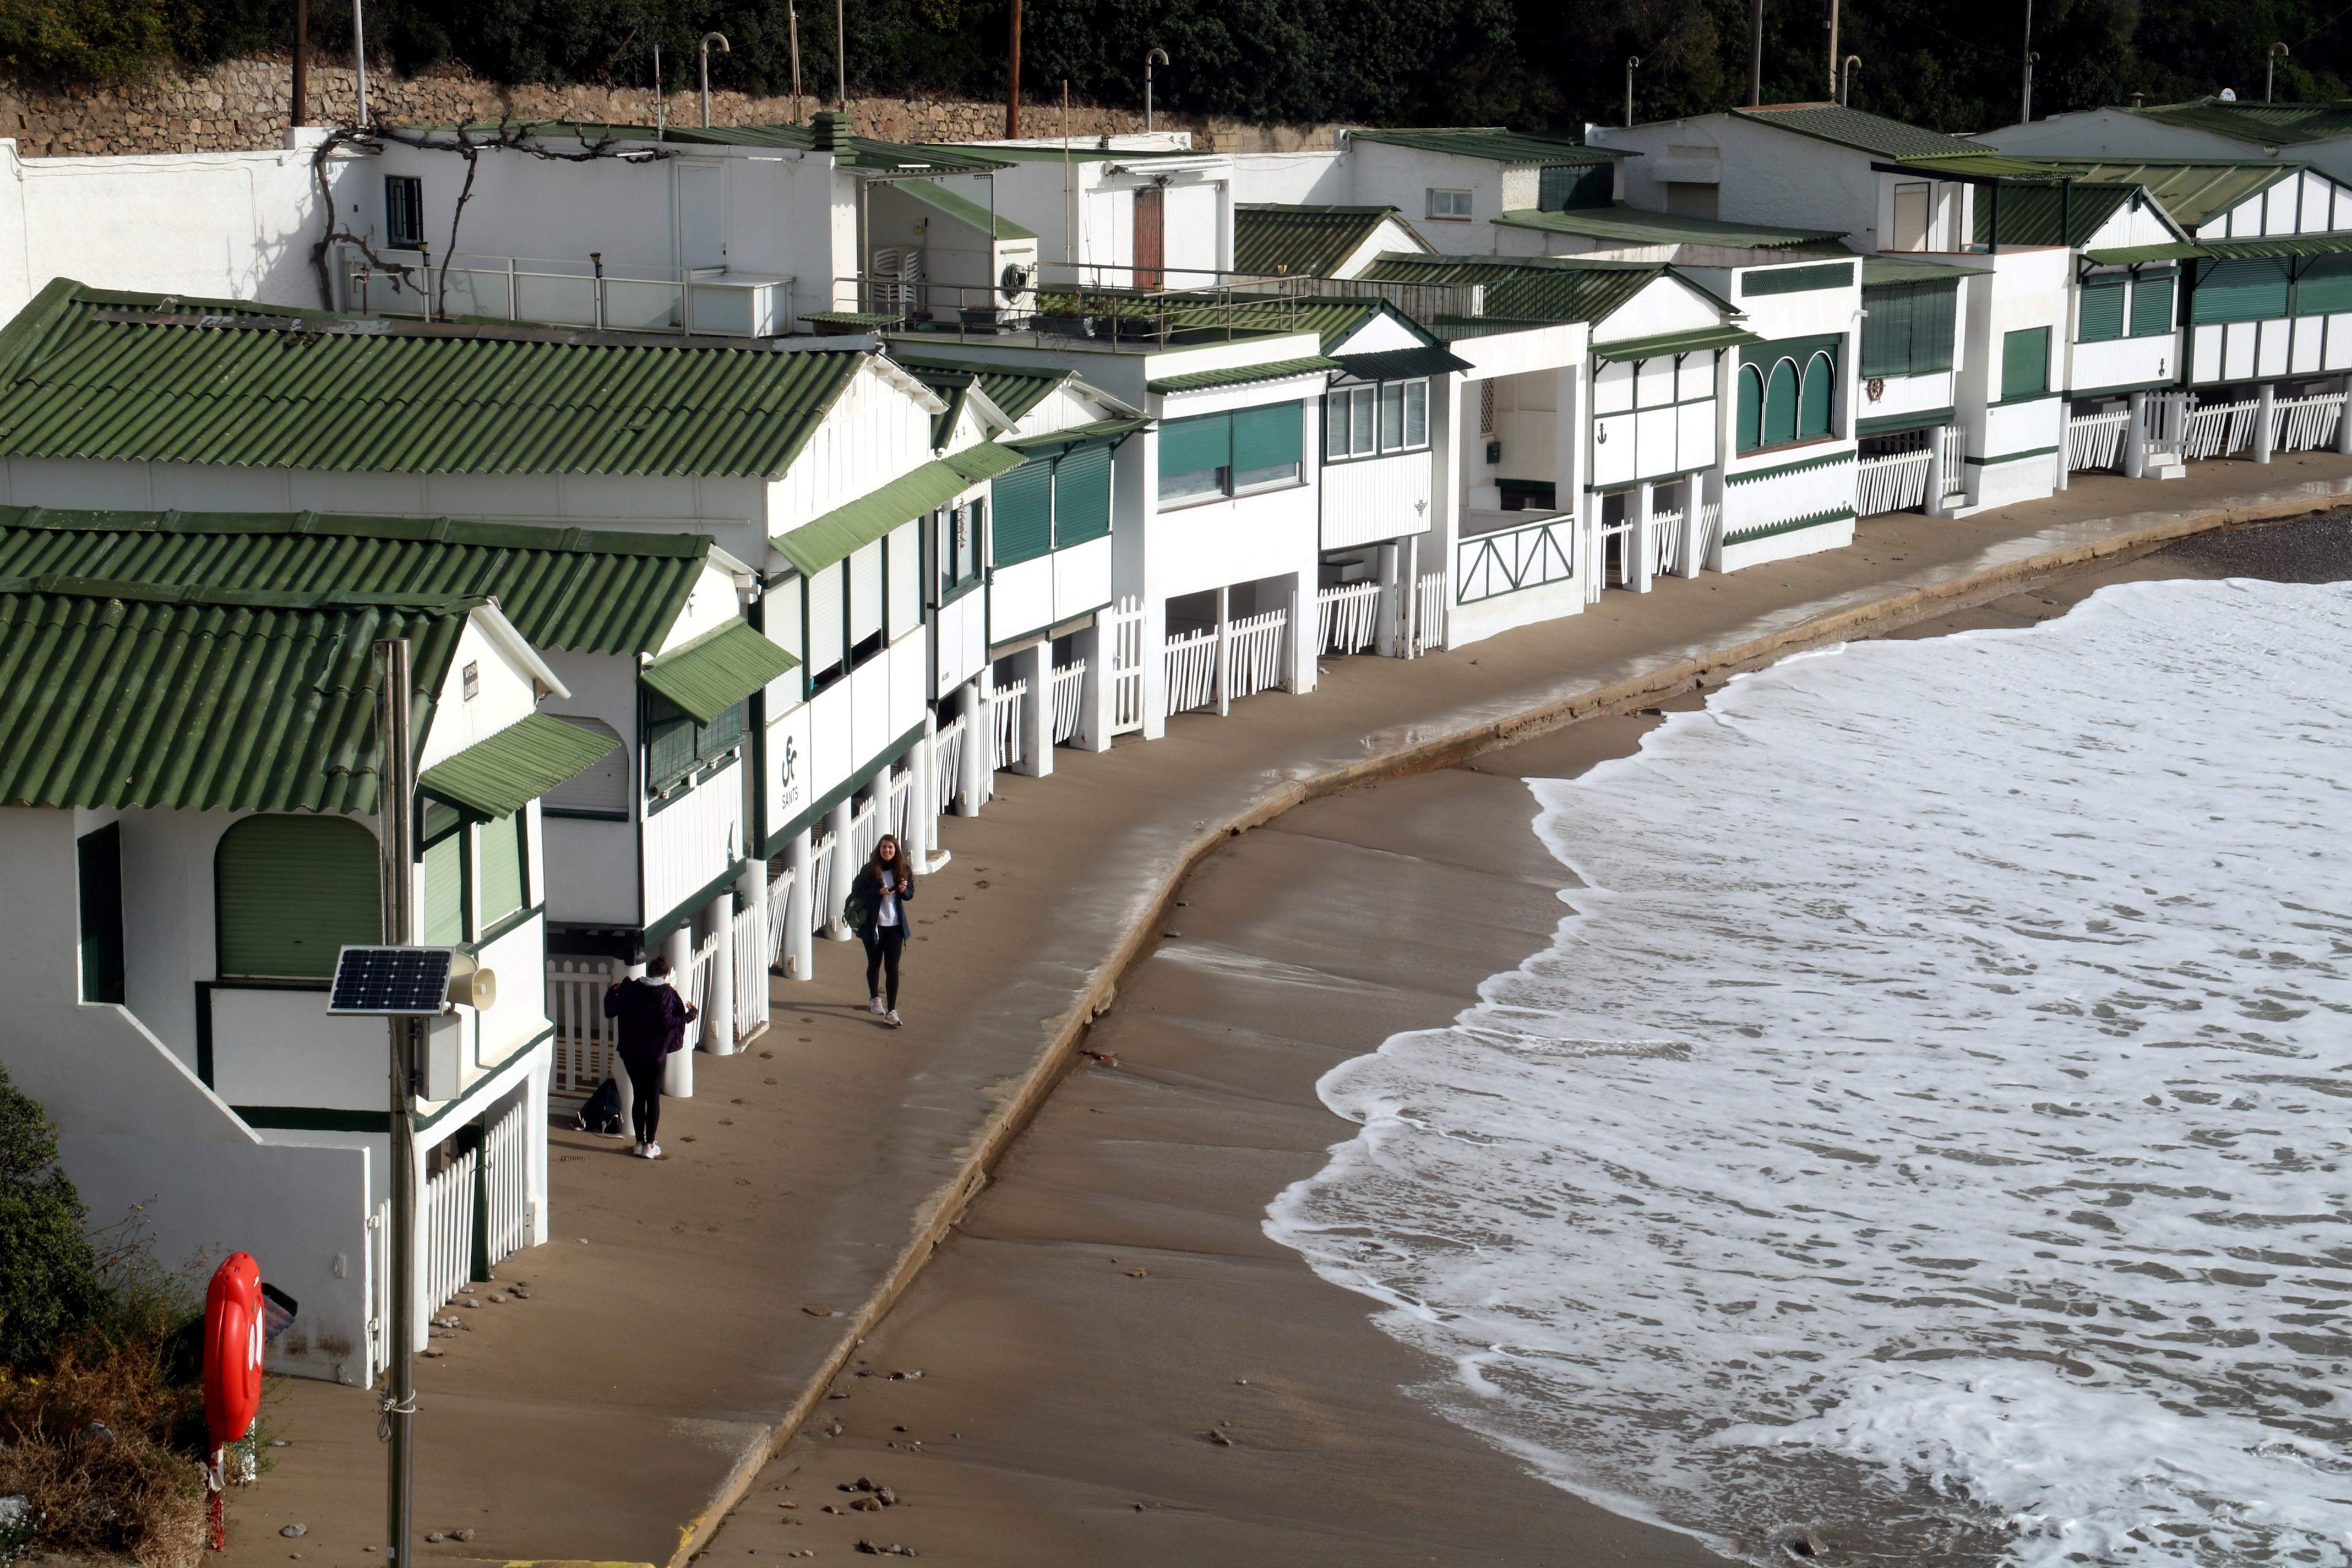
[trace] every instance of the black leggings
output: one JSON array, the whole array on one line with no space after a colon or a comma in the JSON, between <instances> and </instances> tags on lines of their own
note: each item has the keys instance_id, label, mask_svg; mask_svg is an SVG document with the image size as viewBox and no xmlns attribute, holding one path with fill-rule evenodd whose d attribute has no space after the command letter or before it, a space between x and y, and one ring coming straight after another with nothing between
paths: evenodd
<instances>
[{"instance_id":1,"label":"black leggings","mask_svg":"<svg viewBox=\"0 0 2352 1568\"><path fill-rule=\"evenodd\" d=\"M864 941L866 958L866 979L870 996L882 994L882 978L887 972L887 994L886 1006L895 1011L899 984L900 957L905 939L905 929L902 925L884 926L877 924Z\"/></svg>"},{"instance_id":2,"label":"black leggings","mask_svg":"<svg viewBox=\"0 0 2352 1568\"><path fill-rule=\"evenodd\" d=\"M639 1144L650 1144L656 1141L660 1110L660 1100L666 1062L658 1058L647 1065L625 1059L624 1063L632 1090L631 1120L636 1141Z\"/></svg>"}]
</instances>

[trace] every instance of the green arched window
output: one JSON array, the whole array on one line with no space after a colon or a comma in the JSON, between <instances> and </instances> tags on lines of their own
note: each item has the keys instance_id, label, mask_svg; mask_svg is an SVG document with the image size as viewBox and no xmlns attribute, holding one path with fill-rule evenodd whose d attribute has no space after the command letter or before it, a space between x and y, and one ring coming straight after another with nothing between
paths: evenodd
<instances>
[{"instance_id":1,"label":"green arched window","mask_svg":"<svg viewBox=\"0 0 2352 1568\"><path fill-rule=\"evenodd\" d=\"M1801 397L1798 414L1797 438L1805 439L1826 437L1830 434L1835 371L1832 357L1824 353L1816 353L1809 359L1802 380Z\"/></svg>"},{"instance_id":2,"label":"green arched window","mask_svg":"<svg viewBox=\"0 0 2352 1568\"><path fill-rule=\"evenodd\" d=\"M1773 364L1766 387L1764 420L1764 444L1769 447L1785 444L1797 438L1799 405L1801 389L1799 371L1793 360L1782 358Z\"/></svg>"},{"instance_id":3,"label":"green arched window","mask_svg":"<svg viewBox=\"0 0 2352 1568\"><path fill-rule=\"evenodd\" d=\"M1755 449L1763 444L1764 383L1762 371L1753 364L1741 367L1738 377L1738 425L1737 447L1742 452Z\"/></svg>"},{"instance_id":4,"label":"green arched window","mask_svg":"<svg viewBox=\"0 0 2352 1568\"><path fill-rule=\"evenodd\" d=\"M224 977L330 978L341 945L382 941L377 839L365 826L344 816L266 814L239 820L222 836L215 857L217 973Z\"/></svg>"}]
</instances>

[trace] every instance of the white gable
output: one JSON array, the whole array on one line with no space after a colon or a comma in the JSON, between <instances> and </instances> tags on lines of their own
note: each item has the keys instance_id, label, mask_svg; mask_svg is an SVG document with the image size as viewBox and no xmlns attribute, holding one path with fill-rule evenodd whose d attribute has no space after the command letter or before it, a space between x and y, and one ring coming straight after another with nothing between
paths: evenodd
<instances>
[{"instance_id":1,"label":"white gable","mask_svg":"<svg viewBox=\"0 0 2352 1568\"><path fill-rule=\"evenodd\" d=\"M2314 170L2294 174L2213 215L2195 229L2196 237L2202 240L2272 237L2352 229L2352 188Z\"/></svg>"},{"instance_id":2,"label":"white gable","mask_svg":"<svg viewBox=\"0 0 2352 1568\"><path fill-rule=\"evenodd\" d=\"M2098 228L2086 237L2081 248L2091 250L2172 243L2182 237L2166 219L2155 202L2147 201L2128 201L2118 206Z\"/></svg>"},{"instance_id":3,"label":"white gable","mask_svg":"<svg viewBox=\"0 0 2352 1568\"><path fill-rule=\"evenodd\" d=\"M1664 275L1652 281L1630 300L1593 325L1592 341L1597 343L1628 341L1719 325L1724 318L1720 307L1691 285L1671 275Z\"/></svg>"},{"instance_id":4,"label":"white gable","mask_svg":"<svg viewBox=\"0 0 2352 1568\"><path fill-rule=\"evenodd\" d=\"M1425 346L1424 340L1402 321L1385 310L1375 310L1328 352L1333 354L1360 354Z\"/></svg>"},{"instance_id":5,"label":"white gable","mask_svg":"<svg viewBox=\"0 0 2352 1568\"><path fill-rule=\"evenodd\" d=\"M1346 279L1359 277L1384 253L1398 251L1428 254L1433 252L1415 230L1393 216L1381 219L1369 238L1358 247L1332 273L1334 278Z\"/></svg>"},{"instance_id":6,"label":"white gable","mask_svg":"<svg viewBox=\"0 0 2352 1568\"><path fill-rule=\"evenodd\" d=\"M782 479L769 486L767 528L770 538L795 528L875 489L932 459L932 424L945 405L926 387L886 359L869 355Z\"/></svg>"}]
</instances>

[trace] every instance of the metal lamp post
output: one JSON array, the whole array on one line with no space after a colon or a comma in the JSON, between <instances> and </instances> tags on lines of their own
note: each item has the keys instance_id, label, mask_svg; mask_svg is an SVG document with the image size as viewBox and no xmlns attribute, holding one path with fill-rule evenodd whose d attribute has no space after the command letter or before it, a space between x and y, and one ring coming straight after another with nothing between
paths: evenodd
<instances>
[{"instance_id":1,"label":"metal lamp post","mask_svg":"<svg viewBox=\"0 0 2352 1568\"><path fill-rule=\"evenodd\" d=\"M1634 72L1641 64L1640 56L1628 57L1625 68L1625 79L1623 124L1628 130L1634 125L1633 100Z\"/></svg>"},{"instance_id":2,"label":"metal lamp post","mask_svg":"<svg viewBox=\"0 0 2352 1568\"><path fill-rule=\"evenodd\" d=\"M702 128L710 127L710 94L709 72L709 59L711 45L715 40L721 53L731 54L731 47L725 37L715 31L704 33L700 40L700 112Z\"/></svg>"},{"instance_id":3,"label":"metal lamp post","mask_svg":"<svg viewBox=\"0 0 2352 1568\"><path fill-rule=\"evenodd\" d=\"M2288 56L2290 52L2288 46L2282 42L2274 42L2269 48L2266 55L2264 102L2273 102L2274 71L2276 61Z\"/></svg>"},{"instance_id":4,"label":"metal lamp post","mask_svg":"<svg viewBox=\"0 0 2352 1568\"><path fill-rule=\"evenodd\" d=\"M1845 57L1842 66L1839 101L1842 107L1851 107L1851 90L1853 69L1862 63L1859 55L1850 54Z\"/></svg>"},{"instance_id":5,"label":"metal lamp post","mask_svg":"<svg viewBox=\"0 0 2352 1568\"><path fill-rule=\"evenodd\" d=\"M415 1387L415 1111L417 1019L394 1016L389 1019L390 1052L389 1152L385 1175L390 1185L390 1300L388 1388L383 1396L380 1435L387 1444L388 1544L390 1568L411 1568ZM380 681L376 720L383 745L379 798L381 910L386 940L405 943L413 931L414 756L411 744L410 645L404 637L374 642Z\"/></svg>"},{"instance_id":6,"label":"metal lamp post","mask_svg":"<svg viewBox=\"0 0 2352 1568\"><path fill-rule=\"evenodd\" d=\"M1170 63L1170 58L1162 48L1154 46L1147 54L1144 71L1144 94L1147 134L1154 130L1153 100L1153 64L1166 65Z\"/></svg>"}]
</instances>

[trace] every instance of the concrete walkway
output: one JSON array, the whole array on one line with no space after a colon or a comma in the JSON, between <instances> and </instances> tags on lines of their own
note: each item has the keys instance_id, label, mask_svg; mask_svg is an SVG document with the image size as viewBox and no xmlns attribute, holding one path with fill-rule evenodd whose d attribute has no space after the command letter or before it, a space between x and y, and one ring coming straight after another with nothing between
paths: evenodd
<instances>
[{"instance_id":1,"label":"concrete walkway","mask_svg":"<svg viewBox=\"0 0 2352 1568\"><path fill-rule=\"evenodd\" d=\"M1382 773L1439 764L1595 710L1643 701L1811 644L1884 629L2004 592L2025 576L2225 524L2320 510L2352 494L2352 459L2308 454L2272 465L2210 462L2168 484L2088 477L2053 499L1955 522L1905 514L1867 521L1849 550L1605 597L1585 614L1418 661L1327 658L1318 693L1249 699L1227 719L1180 717L1160 742L1126 742L1104 755L1059 752L1051 779L999 778L1000 796L982 817L946 823L954 864L919 887L900 1033L866 1016L858 950L821 943L814 983L774 982L775 1026L741 1056L697 1059L697 1098L666 1106L661 1163L627 1159L614 1141L555 1133L551 1244L509 1259L501 1282L527 1281L530 1299L457 1310L467 1328L419 1370L417 1530L473 1535L424 1547L452 1558L679 1563L703 1542L764 1460L822 1401L830 1377L912 1277L1003 1147L1052 1088L1188 867L1223 838L1317 794ZM264 1485L232 1500L232 1562L380 1563L385 1513L373 1395L312 1382L278 1388L264 1417L287 1442Z\"/></svg>"}]
</instances>

